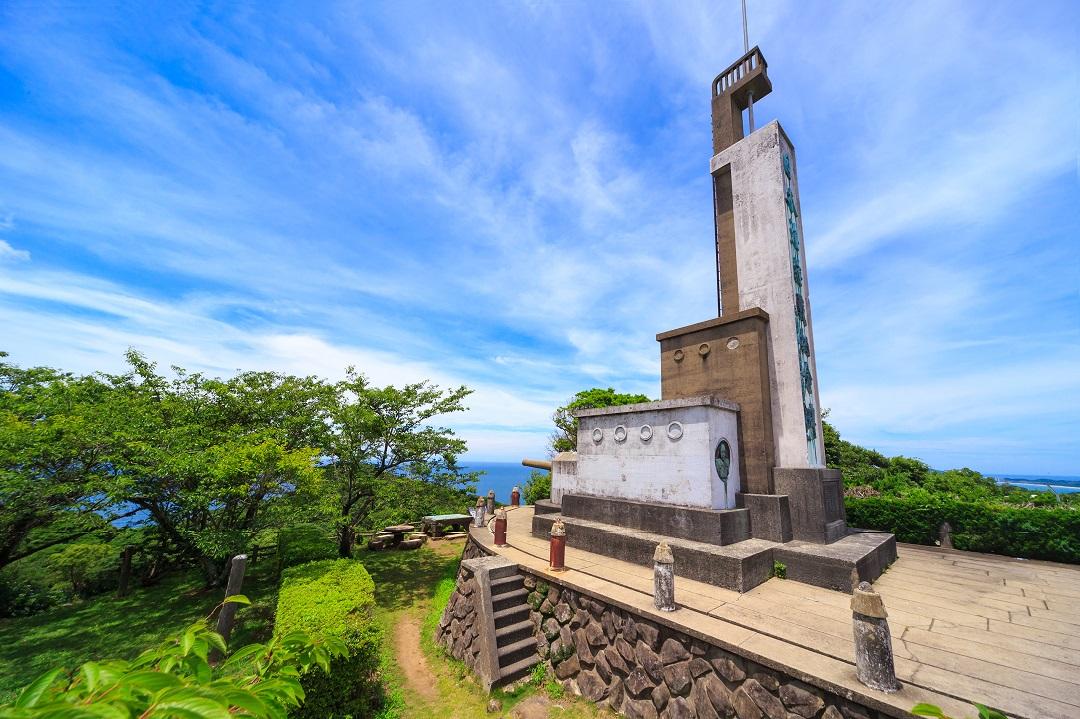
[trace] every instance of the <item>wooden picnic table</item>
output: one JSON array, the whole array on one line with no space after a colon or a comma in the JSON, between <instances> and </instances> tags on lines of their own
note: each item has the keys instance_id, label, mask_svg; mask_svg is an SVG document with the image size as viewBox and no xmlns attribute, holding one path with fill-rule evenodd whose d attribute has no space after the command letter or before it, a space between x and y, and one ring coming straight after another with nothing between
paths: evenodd
<instances>
[{"instance_id":1,"label":"wooden picnic table","mask_svg":"<svg viewBox=\"0 0 1080 719\"><path fill-rule=\"evenodd\" d=\"M386 527L384 531L388 532L393 534L392 546L398 546L403 540L405 534L414 531L414 525L403 524Z\"/></svg>"}]
</instances>

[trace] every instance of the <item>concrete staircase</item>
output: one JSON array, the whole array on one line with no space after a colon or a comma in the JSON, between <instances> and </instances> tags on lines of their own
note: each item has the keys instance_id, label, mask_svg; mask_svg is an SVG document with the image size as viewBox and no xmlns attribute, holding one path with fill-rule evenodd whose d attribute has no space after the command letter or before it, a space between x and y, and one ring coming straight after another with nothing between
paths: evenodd
<instances>
[{"instance_id":1,"label":"concrete staircase","mask_svg":"<svg viewBox=\"0 0 1080 719\"><path fill-rule=\"evenodd\" d=\"M515 681L529 673L534 665L540 662L533 623L530 619L530 606L526 603L527 591L523 585L523 578L516 565L493 567L489 572L491 604L497 662L497 684L504 684Z\"/></svg>"}]
</instances>

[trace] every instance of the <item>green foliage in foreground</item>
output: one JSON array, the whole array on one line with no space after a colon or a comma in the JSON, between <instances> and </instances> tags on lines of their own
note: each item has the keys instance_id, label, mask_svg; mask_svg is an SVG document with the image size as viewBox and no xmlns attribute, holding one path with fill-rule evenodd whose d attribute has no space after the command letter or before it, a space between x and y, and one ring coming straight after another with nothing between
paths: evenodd
<instances>
[{"instance_id":1,"label":"green foliage in foreground","mask_svg":"<svg viewBox=\"0 0 1080 719\"><path fill-rule=\"evenodd\" d=\"M112 719L135 717L142 719L230 719L235 715L272 719L285 719L287 712L301 706L305 695L301 685L303 674L316 667L323 670L348 652L343 642L331 637L315 643L303 631L275 637L269 644L249 644L237 650L217 667L207 660L211 651L226 653L225 641L202 621L191 626L179 637L166 642L131 661L109 660L84 663L79 670L69 673L62 667L51 669L25 688L11 705L0 707L0 716L6 719L98 717ZM247 602L242 596L235 596L230 601Z\"/></svg>"},{"instance_id":2,"label":"green foliage in foreground","mask_svg":"<svg viewBox=\"0 0 1080 719\"><path fill-rule=\"evenodd\" d=\"M325 529L317 525L301 525L282 529L278 533L278 551L279 567L284 568L319 560L334 559L338 554L338 548Z\"/></svg>"},{"instance_id":3,"label":"green foliage in foreground","mask_svg":"<svg viewBox=\"0 0 1080 719\"><path fill-rule=\"evenodd\" d=\"M55 666L76 667L87 661L107 657L130 660L160 643L167 637L182 634L188 626L211 613L223 595L223 590L206 590L196 569L170 575L153 587L141 587L136 583L131 594L123 599L109 593L34 615L0 620L0 704L12 701L17 693L39 675ZM242 592L254 602L239 612L231 640L232 646L265 641L270 637L278 580L273 557L249 566Z\"/></svg>"},{"instance_id":4,"label":"green foliage in foreground","mask_svg":"<svg viewBox=\"0 0 1080 719\"><path fill-rule=\"evenodd\" d=\"M848 523L852 526L885 530L894 533L899 541L932 545L938 538L938 529L944 521L950 523L955 549L1061 562L1080 563L1080 511L1034 507L997 506L984 502L965 502L938 495L927 499L882 496L845 499Z\"/></svg>"},{"instance_id":5,"label":"green foliage in foreground","mask_svg":"<svg viewBox=\"0 0 1080 719\"><path fill-rule=\"evenodd\" d=\"M551 495L551 485L552 479L551 472L539 470L533 470L523 489L524 494L523 501L526 505L533 505L539 499L550 499Z\"/></svg>"},{"instance_id":6,"label":"green foliage in foreground","mask_svg":"<svg viewBox=\"0 0 1080 719\"><path fill-rule=\"evenodd\" d=\"M949 719L938 706L926 703L918 703L911 709L911 713L916 715L923 716L934 717L938 719ZM982 704L974 703L978 711L979 719L1008 719L1007 716Z\"/></svg>"},{"instance_id":7,"label":"green foliage in foreground","mask_svg":"<svg viewBox=\"0 0 1080 719\"><path fill-rule=\"evenodd\" d=\"M556 429L551 438L550 448L553 453L577 450L578 419L572 414L575 410L627 405L651 401L646 395L638 394L616 393L613 388L592 388L577 393L566 405L558 408L552 416Z\"/></svg>"},{"instance_id":8,"label":"green foliage in foreground","mask_svg":"<svg viewBox=\"0 0 1080 719\"><path fill-rule=\"evenodd\" d=\"M290 714L303 719L322 719L329 716L370 717L382 702L382 690L378 675L381 633L374 619L374 583L363 565L357 561L339 559L309 563L284 570L279 591L274 637L286 637L297 631L343 643L348 651L302 677L301 684L308 698L304 705Z\"/></svg>"}]
</instances>

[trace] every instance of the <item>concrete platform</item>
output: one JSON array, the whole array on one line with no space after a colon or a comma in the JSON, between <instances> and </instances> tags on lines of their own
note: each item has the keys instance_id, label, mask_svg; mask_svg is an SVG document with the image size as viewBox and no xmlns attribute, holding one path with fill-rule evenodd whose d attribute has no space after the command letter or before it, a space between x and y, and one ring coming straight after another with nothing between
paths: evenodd
<instances>
[{"instance_id":1,"label":"concrete platform","mask_svg":"<svg viewBox=\"0 0 1080 719\"><path fill-rule=\"evenodd\" d=\"M873 581L896 557L895 540L891 534L856 531L828 545L797 541L779 543L754 537L724 544L723 537L748 536L745 510L683 510L687 516L685 526L677 527L672 513L661 507L634 502L564 495L564 512L549 512L552 506L545 506L543 514L534 514L530 531L542 540L548 537L554 520L561 518L565 525L567 546L597 550L600 554L646 567L652 567L654 549L660 541L667 541L675 557L677 575L744 593L767 580L773 574L774 562L782 562L787 578L850 593L859 580ZM672 533L627 527L671 528ZM700 541L684 537L702 535L714 541ZM593 515L598 519L587 519L582 515Z\"/></svg>"},{"instance_id":2,"label":"concrete platform","mask_svg":"<svg viewBox=\"0 0 1080 719\"><path fill-rule=\"evenodd\" d=\"M771 578L743 594L680 576L675 586L679 611L663 614L652 607L652 568L572 547L566 549L567 572L547 573L548 540L532 535L532 507L509 510L508 547L496 549L488 529L472 529L472 537L492 551L559 581L605 597L664 624L699 633L778 668L790 668L820 684L884 707L907 712L918 701L938 704L952 717L976 716L972 701L992 705L1014 719L1077 719L1080 715L1080 617L1075 608L1080 599L1080 567L900 544L895 563L873 584L888 608L898 675L905 687L898 694L888 695L868 689L855 679L849 595L796 581Z\"/></svg>"}]
</instances>

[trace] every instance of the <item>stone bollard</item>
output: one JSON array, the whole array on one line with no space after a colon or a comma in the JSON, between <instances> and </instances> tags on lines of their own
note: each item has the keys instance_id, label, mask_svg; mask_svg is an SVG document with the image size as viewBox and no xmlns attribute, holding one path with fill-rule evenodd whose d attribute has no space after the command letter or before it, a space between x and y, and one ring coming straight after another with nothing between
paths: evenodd
<instances>
[{"instance_id":1,"label":"stone bollard","mask_svg":"<svg viewBox=\"0 0 1080 719\"><path fill-rule=\"evenodd\" d=\"M664 540L657 545L654 555L654 604L659 610L668 612L676 610L674 595L674 558L672 552Z\"/></svg>"},{"instance_id":2,"label":"stone bollard","mask_svg":"<svg viewBox=\"0 0 1080 719\"><path fill-rule=\"evenodd\" d=\"M882 599L873 589L869 582L863 581L854 589L851 600L857 676L860 682L874 689L889 693L897 692L902 687L896 677L890 631L887 620L887 614Z\"/></svg>"},{"instance_id":3,"label":"stone bollard","mask_svg":"<svg viewBox=\"0 0 1080 719\"><path fill-rule=\"evenodd\" d=\"M483 527L485 523L485 517L486 511L485 502L483 497L478 497L473 514L474 518L474 527Z\"/></svg>"},{"instance_id":4,"label":"stone bollard","mask_svg":"<svg viewBox=\"0 0 1080 719\"><path fill-rule=\"evenodd\" d=\"M511 506L516 507L520 506L520 490L518 486L514 486L511 493Z\"/></svg>"},{"instance_id":5,"label":"stone bollard","mask_svg":"<svg viewBox=\"0 0 1080 719\"><path fill-rule=\"evenodd\" d=\"M496 511L494 519L494 538L495 546L500 547L504 547L508 546L507 541L507 514L505 509L500 508Z\"/></svg>"},{"instance_id":6,"label":"stone bollard","mask_svg":"<svg viewBox=\"0 0 1080 719\"><path fill-rule=\"evenodd\" d=\"M226 598L240 593L248 559L246 555L242 554L232 557L231 564L225 595ZM216 632L223 637L226 642L229 640L234 622L237 604L233 603L225 603L221 608L217 619Z\"/></svg>"},{"instance_id":7,"label":"stone bollard","mask_svg":"<svg viewBox=\"0 0 1080 719\"><path fill-rule=\"evenodd\" d=\"M939 547L947 549L952 549L954 548L952 540L952 529L950 524L947 521L942 523L939 529Z\"/></svg>"},{"instance_id":8,"label":"stone bollard","mask_svg":"<svg viewBox=\"0 0 1080 719\"><path fill-rule=\"evenodd\" d=\"M487 505L486 509L488 514L494 516L495 508L495 490L489 490L487 497Z\"/></svg>"},{"instance_id":9,"label":"stone bollard","mask_svg":"<svg viewBox=\"0 0 1080 719\"><path fill-rule=\"evenodd\" d=\"M556 519L552 525L550 535L549 564L550 571L565 571L565 526L561 519Z\"/></svg>"}]
</instances>

